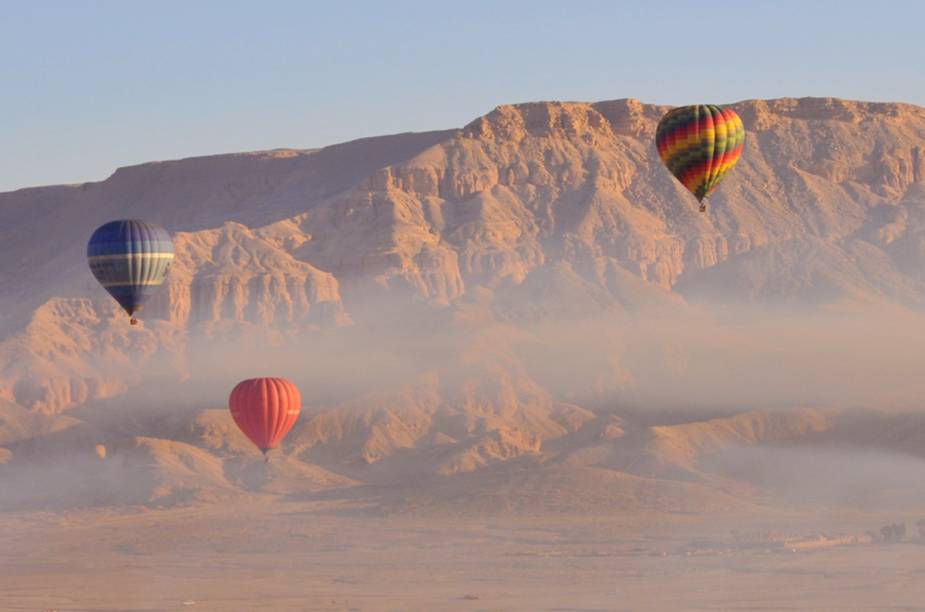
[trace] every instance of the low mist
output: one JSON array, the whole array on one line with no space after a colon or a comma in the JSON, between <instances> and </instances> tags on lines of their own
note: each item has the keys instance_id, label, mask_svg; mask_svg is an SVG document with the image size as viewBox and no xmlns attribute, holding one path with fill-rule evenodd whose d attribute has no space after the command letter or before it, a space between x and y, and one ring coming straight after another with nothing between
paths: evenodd
<instances>
[{"instance_id":1,"label":"low mist","mask_svg":"<svg viewBox=\"0 0 925 612\"><path fill-rule=\"evenodd\" d=\"M742 476L718 460L741 447L769 449L758 463L840 465L840 460L808 459L865 448L884 454L880 465L902 458L918 471L920 459L915 440L898 443L882 431L891 421L919 408L925 385L918 369L925 358L925 315L894 306L873 305L807 310L700 304L651 313L613 310L516 319L483 295L442 309L425 304L366 303L363 316L342 327L289 329L245 323L202 323L135 363L129 348L114 357L100 355L87 362L99 377L125 377L127 391L68 408L60 415L31 413L22 407L6 406L0 430L5 463L0 466L0 479L9 485L0 502L8 507L126 504L207 501L247 492L260 493L283 477L296 479L285 490L321 490L336 481L411 484L423 476L475 472L551 454L568 465L597 466L647 477L701 479L701 471L760 488L772 483L794 493L813 488L797 482L764 482L757 468ZM279 452L281 473L245 478L244 462L259 459L227 414L227 395L239 380L259 376L283 376L295 382L303 396L303 415ZM689 464L653 446L647 426L671 426L756 412L796 414L786 425L757 423L721 425L732 433L708 434L721 441L705 445L703 433L680 431L677 443L693 453ZM857 418L827 415L868 414L869 432L856 425ZM158 335L166 333L168 323L152 321L145 324ZM306 464L326 475L292 476ZM862 471L852 470L844 485L851 490ZM838 483L835 472L811 480ZM121 483L131 489L131 494L108 490ZM825 409L824 418L800 410Z\"/></svg>"}]
</instances>

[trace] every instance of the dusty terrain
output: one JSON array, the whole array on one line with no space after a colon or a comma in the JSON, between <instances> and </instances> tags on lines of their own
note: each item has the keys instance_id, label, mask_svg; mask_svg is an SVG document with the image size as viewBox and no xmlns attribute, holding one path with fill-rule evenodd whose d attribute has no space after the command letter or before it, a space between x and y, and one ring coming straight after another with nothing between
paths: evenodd
<instances>
[{"instance_id":1,"label":"dusty terrain","mask_svg":"<svg viewBox=\"0 0 925 612\"><path fill-rule=\"evenodd\" d=\"M816 536L821 525L850 535L881 518L868 515L812 517L776 516L741 520L722 515L707 517L661 514L597 517L454 519L383 517L351 513L325 503L270 503L229 508L219 506L166 511L118 511L6 516L0 542L4 550L0 580L4 610L579 610L715 609L762 610L917 610L925 594L922 578L925 542L797 547L732 538L730 529L759 533L776 529Z\"/></svg>"},{"instance_id":2,"label":"dusty terrain","mask_svg":"<svg viewBox=\"0 0 925 612\"><path fill-rule=\"evenodd\" d=\"M0 551L0 608L78 610L244 609L914 609L924 594L917 580L923 559L918 520L925 518L925 376L925 109L820 98L735 103L748 131L745 155L702 214L659 162L651 137L664 109L629 99L590 104L547 102L500 107L459 129L367 139L311 151L283 150L161 162L120 169L103 182L0 193ZM82 254L93 228L112 217L140 216L165 225L174 236L178 258L165 288L134 328L93 280ZM226 407L227 394L239 379L259 375L287 376L300 387L305 404L297 426L267 464L234 426ZM886 538L881 526L905 524L904 537Z\"/></svg>"}]
</instances>

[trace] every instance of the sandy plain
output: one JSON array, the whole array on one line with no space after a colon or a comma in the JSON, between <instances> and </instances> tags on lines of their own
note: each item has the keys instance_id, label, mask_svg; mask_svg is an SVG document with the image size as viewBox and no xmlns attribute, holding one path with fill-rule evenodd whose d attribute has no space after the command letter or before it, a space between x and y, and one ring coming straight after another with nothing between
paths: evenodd
<instances>
[{"instance_id":1,"label":"sandy plain","mask_svg":"<svg viewBox=\"0 0 925 612\"><path fill-rule=\"evenodd\" d=\"M668 515L437 518L433 516L380 516L337 502L289 502L261 500L230 505L169 509L7 514L0 518L0 588L3 610L552 610L919 610L925 600L925 545L914 532L900 543L869 543L861 534L885 521L885 517L854 512L837 516L781 514L762 516Z\"/></svg>"}]
</instances>

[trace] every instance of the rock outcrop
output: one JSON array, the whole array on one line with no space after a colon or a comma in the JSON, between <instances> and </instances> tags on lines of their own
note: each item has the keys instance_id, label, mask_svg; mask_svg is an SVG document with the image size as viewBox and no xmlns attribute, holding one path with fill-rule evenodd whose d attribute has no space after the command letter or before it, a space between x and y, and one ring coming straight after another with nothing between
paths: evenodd
<instances>
[{"instance_id":1,"label":"rock outcrop","mask_svg":"<svg viewBox=\"0 0 925 612\"><path fill-rule=\"evenodd\" d=\"M823 314L875 303L915 313L925 302L925 108L827 99L752 100L733 104L747 127L745 155L700 215L692 197L664 170L651 140L665 108L629 99L592 103L536 103L502 106L458 129L366 139L311 151L282 150L154 163L120 169L103 182L0 193L0 282L0 462L7 471L36 457L32 439L57 439L80 446L80 462L128 466L117 474L141 473L136 503L171 503L249 491L285 494L364 483L394 486L408 478L466 477L510 465L580 467L590 480L644 486L636 479L659 476L707 487L701 458L755 445L821 436L832 426L827 416L809 410L782 417L761 412L683 424L650 422L632 413L649 369L678 381L698 358L676 342L644 337L644 368L626 362L626 352L638 346L633 325L643 315L669 322L714 304L794 308ZM135 216L149 219L170 229L178 252L169 279L135 328L95 282L84 261L85 239L104 220ZM311 407L289 437L279 471L260 472L243 458L251 449L219 409L234 378L265 369L293 377L306 388ZM183 419L109 423L105 417L144 395L145 402L184 405ZM594 470L618 470L616 481Z\"/></svg>"}]
</instances>

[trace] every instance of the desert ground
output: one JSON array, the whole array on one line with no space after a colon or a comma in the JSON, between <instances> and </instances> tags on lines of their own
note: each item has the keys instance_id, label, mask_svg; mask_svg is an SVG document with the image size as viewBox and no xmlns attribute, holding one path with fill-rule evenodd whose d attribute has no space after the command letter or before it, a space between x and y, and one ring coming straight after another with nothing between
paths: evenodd
<instances>
[{"instance_id":1,"label":"desert ground","mask_svg":"<svg viewBox=\"0 0 925 612\"><path fill-rule=\"evenodd\" d=\"M645 513L624 516L476 517L467 519L405 516L379 516L335 502L256 502L231 505L162 510L14 514L3 516L0 545L4 551L0 581L3 610L567 610L918 610L925 599L925 544L916 534L899 543L843 543L839 538L859 533L888 519L874 514L855 513L837 516L776 515L748 517Z\"/></svg>"}]
</instances>

